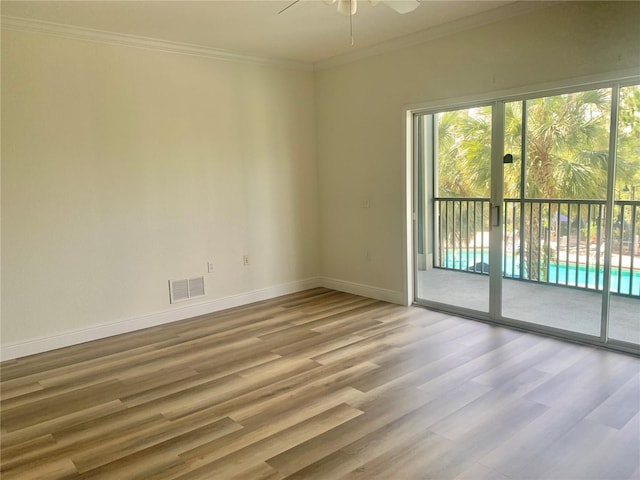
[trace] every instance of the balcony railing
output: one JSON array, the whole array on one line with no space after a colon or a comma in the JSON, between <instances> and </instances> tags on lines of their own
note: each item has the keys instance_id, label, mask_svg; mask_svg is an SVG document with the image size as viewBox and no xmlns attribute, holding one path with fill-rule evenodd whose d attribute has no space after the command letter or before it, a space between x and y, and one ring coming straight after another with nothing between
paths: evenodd
<instances>
[{"instance_id":1,"label":"balcony railing","mask_svg":"<svg viewBox=\"0 0 640 480\"><path fill-rule=\"evenodd\" d=\"M592 290L602 290L604 282L606 205L604 201L595 200L539 199L506 199L504 205L502 273L504 277ZM489 198L451 198L437 197L435 201L434 267L487 275L489 271ZM616 201L612 210L613 230L610 261L611 268L610 291L622 295L640 297L640 201Z\"/></svg>"}]
</instances>

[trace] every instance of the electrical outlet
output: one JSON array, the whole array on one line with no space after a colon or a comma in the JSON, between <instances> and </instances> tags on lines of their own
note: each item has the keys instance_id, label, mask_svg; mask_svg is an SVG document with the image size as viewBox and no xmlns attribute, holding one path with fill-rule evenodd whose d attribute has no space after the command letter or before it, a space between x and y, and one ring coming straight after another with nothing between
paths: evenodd
<instances>
[{"instance_id":1,"label":"electrical outlet","mask_svg":"<svg viewBox=\"0 0 640 480\"><path fill-rule=\"evenodd\" d=\"M245 266L249 266L249 256L245 254L244 256L243 254L243 265Z\"/></svg>"},{"instance_id":2,"label":"electrical outlet","mask_svg":"<svg viewBox=\"0 0 640 480\"><path fill-rule=\"evenodd\" d=\"M208 263L207 261L207 269L208 273L212 273L215 272L215 265L213 261L209 261Z\"/></svg>"}]
</instances>

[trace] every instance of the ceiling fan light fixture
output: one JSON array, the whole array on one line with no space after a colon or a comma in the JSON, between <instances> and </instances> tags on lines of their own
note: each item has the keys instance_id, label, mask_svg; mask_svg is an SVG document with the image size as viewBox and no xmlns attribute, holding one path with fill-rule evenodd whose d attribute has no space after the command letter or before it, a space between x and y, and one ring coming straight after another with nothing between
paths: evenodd
<instances>
[{"instance_id":1,"label":"ceiling fan light fixture","mask_svg":"<svg viewBox=\"0 0 640 480\"><path fill-rule=\"evenodd\" d=\"M409 13L413 11L420 6L420 2L417 0L373 0L376 1L380 1L395 11L400 14L404 14Z\"/></svg>"},{"instance_id":2,"label":"ceiling fan light fixture","mask_svg":"<svg viewBox=\"0 0 640 480\"><path fill-rule=\"evenodd\" d=\"M338 7L337 9L339 13L345 16L352 16L356 14L357 8L357 0L338 0Z\"/></svg>"}]
</instances>

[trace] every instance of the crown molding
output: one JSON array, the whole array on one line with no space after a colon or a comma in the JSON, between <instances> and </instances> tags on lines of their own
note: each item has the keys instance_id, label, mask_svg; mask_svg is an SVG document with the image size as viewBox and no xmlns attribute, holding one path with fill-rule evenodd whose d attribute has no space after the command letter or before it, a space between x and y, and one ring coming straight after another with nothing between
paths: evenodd
<instances>
[{"instance_id":1,"label":"crown molding","mask_svg":"<svg viewBox=\"0 0 640 480\"><path fill-rule=\"evenodd\" d=\"M0 24L2 28L33 33L45 34L93 42L146 49L240 63L279 67L306 71L330 69L370 57L418 45L432 40L475 28L553 5L555 1L517 1L502 7L466 17L395 39L364 48L352 53L343 54L313 63L301 62L240 54L226 50L185 43L127 34L113 32L27 18L2 15L0 18Z\"/></svg>"},{"instance_id":2,"label":"crown molding","mask_svg":"<svg viewBox=\"0 0 640 480\"><path fill-rule=\"evenodd\" d=\"M3 29L50 35L61 37L107 44L131 47L187 55L196 56L225 61L248 64L280 67L292 69L312 71L314 66L310 63L299 62L239 54L230 51L191 44L157 39L129 34L118 33L82 27L20 17L6 16L2 15L0 19L0 24Z\"/></svg>"},{"instance_id":3,"label":"crown molding","mask_svg":"<svg viewBox=\"0 0 640 480\"><path fill-rule=\"evenodd\" d=\"M517 1L504 6L466 17L398 38L361 49L355 52L336 56L314 63L314 70L324 70L340 66L370 57L411 47L437 39L520 15L551 6L558 2L548 1Z\"/></svg>"}]
</instances>

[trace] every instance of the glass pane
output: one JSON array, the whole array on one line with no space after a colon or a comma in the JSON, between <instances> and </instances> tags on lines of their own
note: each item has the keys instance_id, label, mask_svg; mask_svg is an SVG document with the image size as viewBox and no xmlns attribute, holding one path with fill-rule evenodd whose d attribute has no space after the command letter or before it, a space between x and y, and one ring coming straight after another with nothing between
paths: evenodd
<instances>
[{"instance_id":1,"label":"glass pane","mask_svg":"<svg viewBox=\"0 0 640 480\"><path fill-rule=\"evenodd\" d=\"M418 174L419 178L418 199L418 217L417 299L425 300L485 312L489 310L489 279L488 275L489 243L489 198L491 183L491 107L478 107L422 116L419 123L420 141Z\"/></svg>"},{"instance_id":2,"label":"glass pane","mask_svg":"<svg viewBox=\"0 0 640 480\"><path fill-rule=\"evenodd\" d=\"M505 164L505 214L503 254L503 315L510 318L595 336L600 336L602 295L602 257L603 251L610 115L610 90L603 89L547 97L507 104L505 110L505 152L514 154L514 164ZM522 173L520 161L515 156L524 150L525 195L521 196L520 188ZM526 129L521 118L523 110L526 123ZM523 128L526 135L522 149Z\"/></svg>"},{"instance_id":3,"label":"glass pane","mask_svg":"<svg viewBox=\"0 0 640 480\"><path fill-rule=\"evenodd\" d=\"M558 199L606 199L610 117L610 89L600 89L535 99L527 102L527 164L526 197L531 198Z\"/></svg>"},{"instance_id":4,"label":"glass pane","mask_svg":"<svg viewBox=\"0 0 640 480\"><path fill-rule=\"evenodd\" d=\"M618 137L616 164L616 180L611 259L611 275L610 320L609 337L640 345L640 86L621 87L619 100Z\"/></svg>"},{"instance_id":5,"label":"glass pane","mask_svg":"<svg viewBox=\"0 0 640 480\"><path fill-rule=\"evenodd\" d=\"M521 163L522 141L522 115L523 103L519 101L517 102L509 102L505 104L505 145L504 152L512 155L513 159L513 163L504 163L504 195L505 199L517 199L520 197L521 181Z\"/></svg>"},{"instance_id":6,"label":"glass pane","mask_svg":"<svg viewBox=\"0 0 640 480\"><path fill-rule=\"evenodd\" d=\"M435 119L437 127L436 159L437 169L437 190L436 195L444 197L478 197L489 198L491 185L491 107L479 107L469 109L450 111L435 115Z\"/></svg>"}]
</instances>

